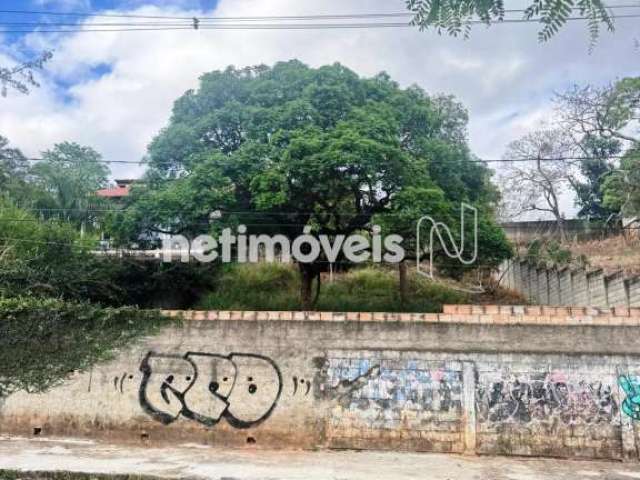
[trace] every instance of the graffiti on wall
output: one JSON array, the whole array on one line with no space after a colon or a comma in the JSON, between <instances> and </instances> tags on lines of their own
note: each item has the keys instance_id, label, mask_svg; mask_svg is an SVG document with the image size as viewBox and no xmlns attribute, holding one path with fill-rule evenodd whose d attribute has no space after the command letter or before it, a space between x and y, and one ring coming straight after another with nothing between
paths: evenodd
<instances>
[{"instance_id":1,"label":"graffiti on wall","mask_svg":"<svg viewBox=\"0 0 640 480\"><path fill-rule=\"evenodd\" d=\"M628 416L634 420L640 420L640 377L627 375L620 375L618 378L618 383L626 396L621 405L622 411Z\"/></svg>"},{"instance_id":2,"label":"graffiti on wall","mask_svg":"<svg viewBox=\"0 0 640 480\"><path fill-rule=\"evenodd\" d=\"M337 424L341 422L345 415L357 418L362 423L369 428L398 428L400 424L405 424L410 428L423 428L431 417L439 415L458 417L461 413L462 372L428 362L417 360L390 360L374 358L328 358L321 370L320 382L325 396L338 402L334 414Z\"/></svg>"},{"instance_id":3,"label":"graffiti on wall","mask_svg":"<svg viewBox=\"0 0 640 480\"><path fill-rule=\"evenodd\" d=\"M256 426L268 418L275 408L282 392L282 378L279 368L270 358L260 355L235 353L225 356L211 353L189 352L182 356L149 352L140 365L142 376L139 391L139 402L144 411L157 421L167 425L182 417L192 420L209 427L216 425L223 418L233 427L242 429Z\"/></svg>"},{"instance_id":4,"label":"graffiti on wall","mask_svg":"<svg viewBox=\"0 0 640 480\"><path fill-rule=\"evenodd\" d=\"M605 423L619 422L619 409L612 386L600 381L571 380L564 373L556 371L548 373L513 374L486 382L479 382L477 386L476 399L476 408L479 421L483 423L498 423L509 422L526 423L539 421L552 422L556 420L565 425Z\"/></svg>"},{"instance_id":5,"label":"graffiti on wall","mask_svg":"<svg viewBox=\"0 0 640 480\"><path fill-rule=\"evenodd\" d=\"M293 391L292 395L295 396L298 392L299 389L302 393L303 388L304 390L304 396L308 396L311 388L311 382L303 378L299 378L296 376L292 376L293 386Z\"/></svg>"}]
</instances>

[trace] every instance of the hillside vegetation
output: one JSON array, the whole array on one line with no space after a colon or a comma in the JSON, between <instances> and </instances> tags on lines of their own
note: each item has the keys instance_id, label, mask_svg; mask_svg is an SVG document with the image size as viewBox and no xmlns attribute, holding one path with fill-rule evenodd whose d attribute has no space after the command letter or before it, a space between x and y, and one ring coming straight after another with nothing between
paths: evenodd
<instances>
[{"instance_id":1,"label":"hillside vegetation","mask_svg":"<svg viewBox=\"0 0 640 480\"><path fill-rule=\"evenodd\" d=\"M467 303L470 299L469 295L440 284L432 282L413 273L408 275L408 299L403 303L400 299L397 273L388 269L367 267L336 275L333 282L324 281L322 291L315 309L322 311L333 311L440 312L443 304ZM299 277L295 266L283 264L259 264L257 265L236 265L227 267L217 280L214 291L203 298L198 307L203 309L236 310L301 310Z\"/></svg>"}]
</instances>

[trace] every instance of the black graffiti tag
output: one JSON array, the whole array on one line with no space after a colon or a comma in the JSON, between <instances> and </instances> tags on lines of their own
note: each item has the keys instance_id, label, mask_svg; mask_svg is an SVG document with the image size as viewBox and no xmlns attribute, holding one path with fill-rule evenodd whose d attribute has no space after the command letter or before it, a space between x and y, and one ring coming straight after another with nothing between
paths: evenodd
<instances>
[{"instance_id":1,"label":"black graffiti tag","mask_svg":"<svg viewBox=\"0 0 640 480\"><path fill-rule=\"evenodd\" d=\"M538 421L554 421L565 425L608 423L617 419L619 408L610 386L599 382L578 381L572 383L562 375L555 373L496 380L477 387L476 406L480 423L511 422L526 423Z\"/></svg>"},{"instance_id":2,"label":"black graffiti tag","mask_svg":"<svg viewBox=\"0 0 640 480\"><path fill-rule=\"evenodd\" d=\"M302 378L299 379L296 375L292 377L293 383L293 395L295 396L298 391L299 387L300 389L304 388L305 389L304 393L304 397L308 395L311 387L311 382Z\"/></svg>"},{"instance_id":3,"label":"black graffiti tag","mask_svg":"<svg viewBox=\"0 0 640 480\"><path fill-rule=\"evenodd\" d=\"M227 356L209 353L189 352L183 356L149 352L142 362L140 368L143 375L139 391L139 402L144 411L156 420L166 425L172 423L181 416L210 427L215 425L223 418L233 427L242 429L256 426L268 418L275 408L282 392L282 376L276 364L269 358L262 355L234 353Z\"/></svg>"}]
</instances>

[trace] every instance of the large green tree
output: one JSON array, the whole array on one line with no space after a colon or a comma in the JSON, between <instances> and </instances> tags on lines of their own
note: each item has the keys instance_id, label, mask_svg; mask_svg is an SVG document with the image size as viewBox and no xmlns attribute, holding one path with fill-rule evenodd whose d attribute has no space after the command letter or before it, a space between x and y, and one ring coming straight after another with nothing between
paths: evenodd
<instances>
[{"instance_id":1,"label":"large green tree","mask_svg":"<svg viewBox=\"0 0 640 480\"><path fill-rule=\"evenodd\" d=\"M308 226L314 233L332 236L371 231L373 216L401 213L398 199L409 191L439 194L438 204L426 202L424 215L445 206L458 210L461 201L476 205L488 220L496 194L489 183L490 171L473 161L466 142L466 111L450 97L431 97L417 87L402 89L384 73L365 80L340 64L313 69L295 60L273 66L217 71L202 75L198 91L189 91L176 101L170 123L149 146L150 168L143 185L135 191L126 210L116 219L122 236L134 238L148 230L197 235L228 224L246 224L249 233L282 234L293 240ZM303 305L309 309L312 302L312 283L324 265L321 261L300 264ZM491 233L479 241L507 255L506 241L496 225L487 220ZM418 218L408 217L402 230L412 230ZM211 221L211 212L222 210L222 218Z\"/></svg>"},{"instance_id":2,"label":"large green tree","mask_svg":"<svg viewBox=\"0 0 640 480\"><path fill-rule=\"evenodd\" d=\"M640 217L640 148L631 148L623 157L620 162L620 167L606 177L602 188L603 194L603 202L606 207L620 212L623 217Z\"/></svg>"},{"instance_id":3,"label":"large green tree","mask_svg":"<svg viewBox=\"0 0 640 480\"><path fill-rule=\"evenodd\" d=\"M63 142L42 153L42 160L34 165L29 172L31 192L28 198L23 199L22 204L30 203L32 207L42 209L46 217L54 216L68 220L78 225L83 222L90 222L94 220L88 216L87 210L91 207L95 207L99 201L94 195L97 190L106 186L110 170L102 161L101 155L90 147L84 146L71 142Z\"/></svg>"},{"instance_id":4,"label":"large green tree","mask_svg":"<svg viewBox=\"0 0 640 480\"><path fill-rule=\"evenodd\" d=\"M629 77L603 87L588 86L584 87L575 87L558 97L558 104L565 130L571 133L586 159L580 162L584 181L578 182L576 190L582 207L588 213L607 215L616 212L629 216L640 215L640 193L638 189L638 177L640 170L637 153L640 148L640 77ZM620 163L615 161L623 153Z\"/></svg>"},{"instance_id":5,"label":"large green tree","mask_svg":"<svg viewBox=\"0 0 640 480\"><path fill-rule=\"evenodd\" d=\"M607 220L616 213L615 209L608 208L604 201L604 189L605 182L609 175L615 171L615 164L613 160L620 153L622 146L618 139L587 136L579 143L579 150L583 156L577 163L578 174L573 175L569 174L568 179L576 194L576 204L579 208L578 217Z\"/></svg>"},{"instance_id":6,"label":"large green tree","mask_svg":"<svg viewBox=\"0 0 640 480\"><path fill-rule=\"evenodd\" d=\"M583 86L576 86L562 94L558 95L557 102L564 126L580 140L591 137L598 137L608 139L614 139L624 143L637 146L640 142L640 126L638 122L640 118L640 77L628 77L609 85L599 87L591 85Z\"/></svg>"},{"instance_id":7,"label":"large green tree","mask_svg":"<svg viewBox=\"0 0 640 480\"><path fill-rule=\"evenodd\" d=\"M0 135L0 192L7 194L24 180L27 172L28 165L25 157L19 149L10 147L8 139Z\"/></svg>"}]
</instances>

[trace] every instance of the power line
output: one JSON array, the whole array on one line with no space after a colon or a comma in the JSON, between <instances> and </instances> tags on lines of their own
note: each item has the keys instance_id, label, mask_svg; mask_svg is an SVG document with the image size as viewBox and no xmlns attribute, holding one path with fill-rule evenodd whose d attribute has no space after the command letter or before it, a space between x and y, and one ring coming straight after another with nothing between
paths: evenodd
<instances>
[{"instance_id":1,"label":"power line","mask_svg":"<svg viewBox=\"0 0 640 480\"><path fill-rule=\"evenodd\" d=\"M27 243L42 244L52 245L71 246L82 246L82 242L76 242L72 243L66 242L61 242L45 241L28 239L22 238L0 237L0 241L7 241Z\"/></svg>"},{"instance_id":2,"label":"power line","mask_svg":"<svg viewBox=\"0 0 640 480\"><path fill-rule=\"evenodd\" d=\"M30 243L72 247L88 250L90 246L77 243L70 243L46 241L41 241L0 237L0 241L11 241L19 243ZM137 250L118 248L111 250L106 250L104 257L115 257L122 253L122 258L129 258L136 257L135 252L144 253L161 253L165 251L161 249L145 250ZM498 264L487 262L478 262L470 266L462 265L444 265L440 268L468 270L475 267L489 269L498 269ZM368 262L356 262L348 260L339 260L335 261L323 260L315 260L312 262L302 262L305 263L343 265L367 265ZM299 262L290 261L292 262L268 262L271 263L279 263L292 265ZM383 261L378 264L394 265L396 264ZM168 250L172 255L181 250ZM104 252L99 249L92 252ZM259 262L250 262L253 263L261 263Z\"/></svg>"},{"instance_id":3,"label":"power line","mask_svg":"<svg viewBox=\"0 0 640 480\"><path fill-rule=\"evenodd\" d=\"M357 213L350 211L339 210L328 212L300 211L285 211L281 210L269 211L231 210L219 207L211 207L212 212L218 210L224 215L230 216L267 217L282 216L289 217L298 215L323 216L327 216L338 215L345 218L362 216L381 217L406 217L406 213L391 212L365 213ZM127 213L127 207L118 209L116 208L43 208L23 207L15 206L20 210L28 212L56 214L63 214L69 212L84 213L88 215L93 214L112 213ZM192 210L168 209L155 209L155 213L189 214L193 213ZM308 225L300 223L243 223L243 225L250 226ZM7 220L11 220L28 222L41 220L27 218L5 219L0 216L0 221ZM205 222L189 222L192 224L199 225L197 224L208 225L215 224L219 219ZM0 212L6 211L11 209L4 207L0 207ZM48 220L59 220L54 218Z\"/></svg>"},{"instance_id":4,"label":"power line","mask_svg":"<svg viewBox=\"0 0 640 480\"><path fill-rule=\"evenodd\" d=\"M32 10L0 10L0 13L27 15L58 16L67 17L79 17L146 19L181 20L192 21L194 17L200 20L223 21L247 21L284 20L288 21L307 20L328 20L349 19L414 17L415 13L410 11L402 12L357 13L337 14L282 15L276 16L193 16L189 17L185 16L151 15L122 14L87 12L34 11ZM605 7L611 10L640 8L639 4L618 4ZM525 13L526 9L505 9L503 13ZM571 10L576 11L581 11L580 7L572 7Z\"/></svg>"},{"instance_id":5,"label":"power line","mask_svg":"<svg viewBox=\"0 0 640 480\"><path fill-rule=\"evenodd\" d=\"M93 17L116 18L127 18L150 19L162 19L183 20L187 20L189 17L144 15L122 14L95 13L87 12L82 13L80 12L70 12L48 11L20 10L6 10L2 9L0 13L8 14L25 15L59 16L74 17Z\"/></svg>"},{"instance_id":6,"label":"power line","mask_svg":"<svg viewBox=\"0 0 640 480\"><path fill-rule=\"evenodd\" d=\"M90 25L79 25L79 28L34 30L30 29L8 30L0 30L0 33L80 33L146 31L200 30L310 30L345 29L388 28L404 28L415 27L411 23L403 22L392 22L388 23L378 22L362 22L360 23L342 23L332 24L322 23L288 24L277 23L271 24L205 24L196 26L187 24L183 26L142 27L112 28L94 28ZM533 19L506 19L487 22L491 24L541 23L539 18ZM615 19L625 19L640 18L640 14L625 14L621 15L611 15ZM566 21L582 21L592 19L586 16L579 17L568 17ZM485 24L488 23L480 20L473 20L465 23L474 24ZM48 27L47 23L42 23L42 27Z\"/></svg>"},{"instance_id":7,"label":"power line","mask_svg":"<svg viewBox=\"0 0 640 480\"><path fill-rule=\"evenodd\" d=\"M41 26L48 27L62 27L66 26L73 27L85 26L90 27L139 27L144 26L155 27L160 26L173 27L180 26L193 28L193 21L189 22L129 22L113 23L115 22L101 23L98 22L89 24L68 23L54 22L4 22L0 21L0 26L14 26L37 27Z\"/></svg>"},{"instance_id":8,"label":"power line","mask_svg":"<svg viewBox=\"0 0 640 480\"><path fill-rule=\"evenodd\" d=\"M231 216L242 216L265 217L277 216L314 215L328 216L337 215L344 217L357 217L361 216L384 217L401 217L407 215L403 213L386 212L374 213L359 213L342 211L326 212L325 213L304 211L295 212L279 211L236 211L217 208L212 208L212 210L220 210L223 214ZM89 214L100 213L127 213L127 209L72 209L23 208L15 207L23 211L41 213L54 213L62 214L65 212L76 212ZM242 223L246 226L298 226L307 225L306 223ZM28 218L7 219L0 217L0 222L4 221L27 222L37 222L41 220ZM193 211L163 209L153 210L157 213L174 213L178 214L189 213ZM188 222L189 224L198 225L206 224L207 225L215 224L218 219L205 222ZM7 210L6 208L0 208L0 212Z\"/></svg>"},{"instance_id":9,"label":"power line","mask_svg":"<svg viewBox=\"0 0 640 480\"><path fill-rule=\"evenodd\" d=\"M221 25L214 22L236 21L243 22L266 21L306 21L311 20L315 21L361 19L390 18L401 18L414 17L413 13L405 13L380 13L329 15L274 16L234 17L185 17L123 16L124 18L159 19L166 20L161 22L156 21L150 22L100 23L93 23L86 25L91 27L98 26L193 26L194 20L200 25ZM0 25L49 26L78 26L78 22L70 23L39 21L35 22L0 22ZM639 9L640 5L616 5L608 8L615 9ZM534 19L503 19L492 21L496 23L515 20L538 21ZM512 10L505 10L505 13L525 13L521 8ZM481 20L473 20L471 22L485 23ZM102 17L102 15L90 15L94 17ZM121 16L114 16L120 18Z\"/></svg>"},{"instance_id":10,"label":"power line","mask_svg":"<svg viewBox=\"0 0 640 480\"><path fill-rule=\"evenodd\" d=\"M0 33L87 33L126 32L163 31L190 30L194 29L191 27L173 27L169 28L165 27L160 27L156 28L129 28L107 29L75 29L53 30L0 30Z\"/></svg>"},{"instance_id":11,"label":"power line","mask_svg":"<svg viewBox=\"0 0 640 480\"><path fill-rule=\"evenodd\" d=\"M573 157L569 156L563 157L537 158L530 157L526 158L479 159L475 158L457 160L457 162L482 163L510 163L533 162L566 162L589 161L599 160L602 161L613 160L625 158L625 155L614 155L600 158L588 157ZM159 163L154 163L143 160L138 161L132 160L94 160L89 163L120 164L144 165L157 166L172 166L175 164L169 162ZM41 158L28 158L22 160L29 162L43 162L47 160ZM59 163L76 164L81 164L85 162L65 160ZM434 162L432 158L431 164L449 164L444 162ZM455 165L456 160L449 163Z\"/></svg>"}]
</instances>

